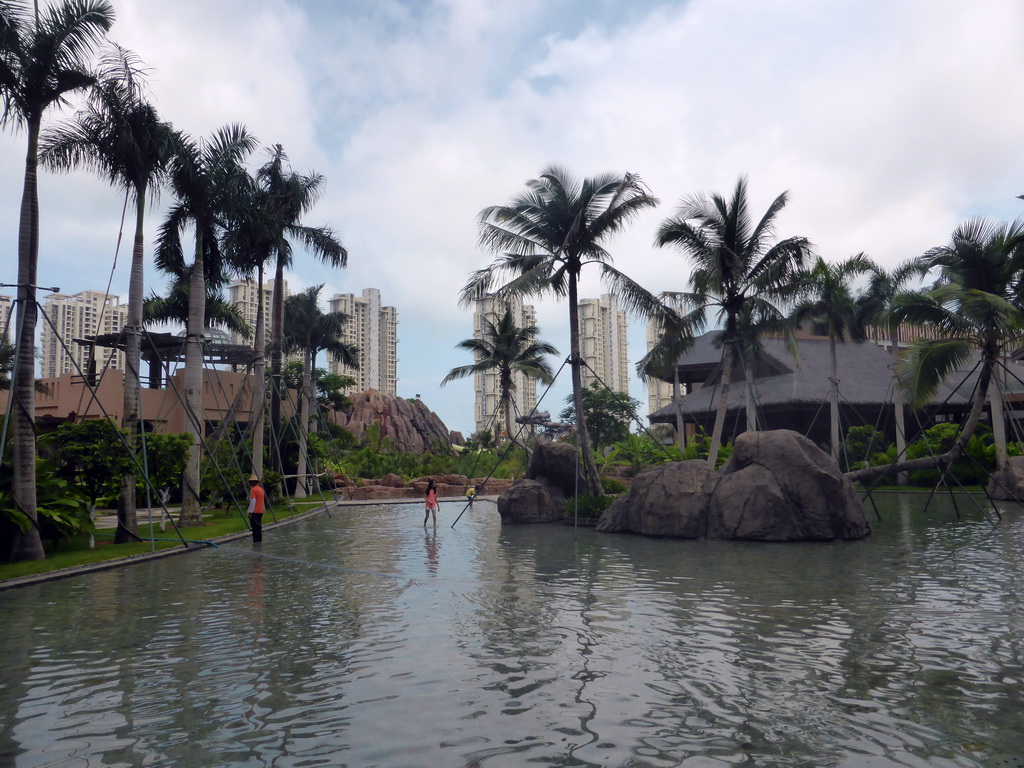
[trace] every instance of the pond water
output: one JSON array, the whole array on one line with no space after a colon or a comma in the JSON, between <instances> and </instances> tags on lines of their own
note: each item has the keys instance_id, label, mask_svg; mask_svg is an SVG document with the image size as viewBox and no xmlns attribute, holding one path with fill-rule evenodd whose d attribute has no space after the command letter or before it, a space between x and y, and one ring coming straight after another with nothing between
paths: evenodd
<instances>
[{"instance_id":1,"label":"pond water","mask_svg":"<svg viewBox=\"0 0 1024 768\"><path fill-rule=\"evenodd\" d=\"M961 499L959 520L947 497L921 514L922 498L879 497L874 536L856 543L777 545L646 539L557 525L502 529L493 504L482 500L452 528L463 503L443 504L438 529L423 529L421 504L349 507L267 534L260 549L245 540L197 553L0 593L0 766L298 766L405 767L606 766L712 768L732 766L879 768L894 766L1024 766L1024 512L1009 508L1000 522Z\"/></svg>"}]
</instances>

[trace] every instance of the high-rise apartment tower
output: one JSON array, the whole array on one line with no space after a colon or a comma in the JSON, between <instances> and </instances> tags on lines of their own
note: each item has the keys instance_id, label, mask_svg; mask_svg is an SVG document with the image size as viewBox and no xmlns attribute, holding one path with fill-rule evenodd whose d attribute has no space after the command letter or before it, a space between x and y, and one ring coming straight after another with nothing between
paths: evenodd
<instances>
[{"instance_id":1,"label":"high-rise apartment tower","mask_svg":"<svg viewBox=\"0 0 1024 768\"><path fill-rule=\"evenodd\" d=\"M330 311L344 312L348 317L342 342L358 347L359 369L354 369L337 361L332 356L328 356L328 368L331 373L350 377L357 381L355 385L344 390L346 394L372 389L392 395L397 395L397 338L398 316L396 307L382 306L380 291L374 288L363 289L361 296L350 294L337 294L329 300Z\"/></svg>"},{"instance_id":2,"label":"high-rise apartment tower","mask_svg":"<svg viewBox=\"0 0 1024 768\"><path fill-rule=\"evenodd\" d=\"M626 313L618 308L617 297L613 294L603 294L600 299L583 299L578 302L578 314L580 329L580 354L585 364L581 371L582 382L584 387L597 383L597 377L612 391L628 394L629 386L627 326Z\"/></svg>"},{"instance_id":3,"label":"high-rise apartment tower","mask_svg":"<svg viewBox=\"0 0 1024 768\"><path fill-rule=\"evenodd\" d=\"M258 306L257 281L248 279L228 285L228 300L229 304L238 308L243 317L255 334ZM272 332L272 321L271 316L275 286L275 279L265 281L263 291L265 347L267 357L269 361L269 348ZM236 344L252 344L252 339L246 340L236 333L231 333L232 342ZM289 295L287 281L282 280L285 298Z\"/></svg>"},{"instance_id":4,"label":"high-rise apartment tower","mask_svg":"<svg viewBox=\"0 0 1024 768\"><path fill-rule=\"evenodd\" d=\"M89 374L90 345L74 342L93 336L119 332L127 320L127 304L121 304L119 296L107 296L104 292L91 290L72 294L52 294L46 299L43 309L49 319L42 318L39 324L42 328L42 350L41 373L43 378L57 377L63 374ZM94 360L97 373L107 367L124 370L124 353L109 347L96 347Z\"/></svg>"}]
</instances>

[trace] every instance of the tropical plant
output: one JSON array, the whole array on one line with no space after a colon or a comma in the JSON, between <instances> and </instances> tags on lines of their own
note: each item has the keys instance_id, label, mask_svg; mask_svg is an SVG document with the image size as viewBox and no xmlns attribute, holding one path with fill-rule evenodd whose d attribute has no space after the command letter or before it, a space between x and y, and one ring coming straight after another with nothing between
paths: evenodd
<instances>
[{"instance_id":1,"label":"tropical plant","mask_svg":"<svg viewBox=\"0 0 1024 768\"><path fill-rule=\"evenodd\" d=\"M852 286L852 279L875 270L876 265L862 253L833 264L819 257L807 268L799 270L793 277L792 291L798 299L789 317L794 324L812 323L817 331L828 337L830 357L830 384L829 397L831 420L830 449L833 460L839 462L840 432L839 403L839 378L837 356L837 342L844 343L847 337L856 342L863 342L867 337L866 321L870 319L869 305L859 300Z\"/></svg>"},{"instance_id":2,"label":"tropical plant","mask_svg":"<svg viewBox=\"0 0 1024 768\"><path fill-rule=\"evenodd\" d=\"M514 440L512 409L516 389L515 374L519 373L546 384L553 380L552 371L544 355L558 355L557 349L549 343L537 340L538 329L534 324L521 328L516 325L509 307L495 324L485 316L479 336L463 340L455 347L473 353L476 363L454 368L442 380L441 385L476 374L485 374L493 371L497 375L499 396L498 404L503 412L506 432L509 440Z\"/></svg>"},{"instance_id":3,"label":"tropical plant","mask_svg":"<svg viewBox=\"0 0 1024 768\"><path fill-rule=\"evenodd\" d=\"M852 426L847 430L843 453L849 468L857 468L868 465L873 457L881 451L885 451L888 444L884 434L876 429L873 425Z\"/></svg>"},{"instance_id":4,"label":"tropical plant","mask_svg":"<svg viewBox=\"0 0 1024 768\"><path fill-rule=\"evenodd\" d=\"M303 358L302 369L302 384L300 392L300 425L299 430L296 495L301 497L308 494L310 485L306 476L311 405L316 401L316 390L313 383L313 374L317 354L326 351L345 366L358 367L358 349L344 342L342 338L348 317L342 312L323 312L319 305L319 296L324 284L320 284L288 298L285 305L284 346L287 351L301 353Z\"/></svg>"},{"instance_id":5,"label":"tropical plant","mask_svg":"<svg viewBox=\"0 0 1024 768\"><path fill-rule=\"evenodd\" d=\"M144 300L142 320L145 326L160 325L176 325L187 326L189 310L189 299L191 287L191 267L185 264L183 274L173 274L165 296L161 296L154 291ZM205 324L207 328L221 328L249 339L254 333L239 308L227 301L222 290L212 283L208 283L206 288L205 305Z\"/></svg>"},{"instance_id":6,"label":"tropical plant","mask_svg":"<svg viewBox=\"0 0 1024 768\"><path fill-rule=\"evenodd\" d=\"M90 68L92 54L114 22L114 12L107 0L65 0L40 12L20 2L6 0L0 4L0 124L26 129L27 147L19 225L17 291L17 362L10 396L18 403L12 418L13 473L12 500L19 512L35 524L37 516L35 414L34 399L35 369L34 346L38 312L36 300L40 222L38 195L38 145L43 118L50 109L64 106L69 96L86 90L97 82ZM36 525L12 537L10 549L2 555L9 560L42 559L46 556Z\"/></svg>"},{"instance_id":7,"label":"tropical plant","mask_svg":"<svg viewBox=\"0 0 1024 768\"><path fill-rule=\"evenodd\" d=\"M293 258L292 240L298 241L319 260L329 266L341 268L347 265L348 253L329 226L312 227L301 224L302 219L320 198L325 180L321 174L300 175L284 167L287 157L281 145L275 145L270 151L270 160L257 171L256 182L261 192L262 210L261 221L270 244L270 256L275 260L275 272L271 327L271 428L273 441L280 433L281 383L285 322L284 270L292 266Z\"/></svg>"},{"instance_id":8,"label":"tropical plant","mask_svg":"<svg viewBox=\"0 0 1024 768\"><path fill-rule=\"evenodd\" d=\"M92 90L84 108L69 122L59 124L42 134L40 160L44 167L59 171L86 168L105 178L111 185L125 189L126 197L134 199L135 225L129 287L128 308L124 330L126 337L122 427L127 431L128 444L134 452L137 443L142 319L144 295L144 227L147 195L156 198L173 144L172 126L161 121L155 108L145 100L140 62L133 53L117 46L104 60L98 86ZM137 538L134 468L130 466L122 481L118 509L118 525L114 543L125 543Z\"/></svg>"},{"instance_id":9,"label":"tropical plant","mask_svg":"<svg viewBox=\"0 0 1024 768\"><path fill-rule=\"evenodd\" d=\"M805 237L792 237L774 242L775 220L787 202L787 193L779 194L757 222L750 217L746 180L740 177L730 200L718 194L692 196L683 200L676 215L661 223L656 240L658 246L674 246L691 258L694 267L689 278L689 292L664 292L661 297L679 311L684 329L691 334L702 333L712 318L723 325L720 338L723 351L718 390L718 406L709 448L709 462L714 464L722 439L737 342L740 336L740 319L744 312L764 323L781 323L784 315L779 306L794 273L810 252L810 243ZM670 337L661 343L670 347L674 342Z\"/></svg>"},{"instance_id":10,"label":"tropical plant","mask_svg":"<svg viewBox=\"0 0 1024 768\"><path fill-rule=\"evenodd\" d=\"M242 171L241 162L255 146L255 139L239 124L218 129L209 141L196 141L181 133L176 133L175 150L168 172L168 186L176 199L158 233L156 263L160 269L175 275L189 274L189 313L186 328L185 361L185 398L190 417L186 419L186 429L194 438L184 476L183 495L179 526L195 525L201 523L200 494L200 444L204 430L204 413L202 401L203 345L207 283L220 284L225 266L221 258L218 236L223 230L227 215L244 197L244 186L249 177ZM190 226L194 234L194 253L191 265L186 267L180 236Z\"/></svg>"},{"instance_id":11,"label":"tropical plant","mask_svg":"<svg viewBox=\"0 0 1024 768\"><path fill-rule=\"evenodd\" d=\"M1015 343L1024 329L1024 300L1019 291L1024 274L1024 220L1019 219L1008 225L975 218L957 227L948 244L931 249L921 257L922 268L938 270L938 281L931 290L897 296L892 313L895 322L936 329L938 338L918 340L909 346L896 366L899 381L910 407L919 408L927 403L947 376L963 367L973 355L979 356L978 376L972 401L959 436L948 450L939 455L908 460L891 467L893 471L912 471L948 465L962 454L981 419L995 368L1007 344ZM866 468L849 474L853 480L866 480L887 472L887 468Z\"/></svg>"},{"instance_id":12,"label":"tropical plant","mask_svg":"<svg viewBox=\"0 0 1024 768\"><path fill-rule=\"evenodd\" d=\"M646 209L656 206L657 202L637 174L604 174L578 182L564 168L553 166L543 170L539 178L527 181L527 189L506 205L486 207L479 215L480 245L498 255L492 264L472 274L461 292L461 302L466 305L491 293L501 297L522 297L548 293L568 298L572 387L578 434L590 493L601 495L600 481L583 409L578 300L578 284L583 267L596 264L605 283L610 287L626 310L645 316L658 316L665 310L652 294L612 266L612 257L603 244ZM506 277L512 278L495 289L495 283Z\"/></svg>"},{"instance_id":13,"label":"tropical plant","mask_svg":"<svg viewBox=\"0 0 1024 768\"><path fill-rule=\"evenodd\" d=\"M79 534L94 535L95 527L90 515L90 505L85 493L76 483L68 481L58 474L58 466L52 459L36 458L36 464L38 517L35 523L17 509L13 501L10 473L0 474L0 546L5 550L9 549L15 537L37 526L41 537L49 540L54 546L60 541Z\"/></svg>"}]
</instances>

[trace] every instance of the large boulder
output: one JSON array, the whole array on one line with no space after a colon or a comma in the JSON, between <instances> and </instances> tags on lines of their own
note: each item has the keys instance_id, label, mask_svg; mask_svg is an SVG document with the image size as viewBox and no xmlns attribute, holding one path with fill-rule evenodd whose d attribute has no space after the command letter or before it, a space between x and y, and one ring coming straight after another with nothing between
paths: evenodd
<instances>
[{"instance_id":1,"label":"large boulder","mask_svg":"<svg viewBox=\"0 0 1024 768\"><path fill-rule=\"evenodd\" d=\"M733 456L719 472L712 471L703 460L671 463L643 471L635 479L631 492L613 502L598 521L598 532L629 532L668 537L784 541L854 539L867 536L871 530L851 482L843 476L831 458L801 434L787 430L745 433L735 439Z\"/></svg>"},{"instance_id":2,"label":"large boulder","mask_svg":"<svg viewBox=\"0 0 1024 768\"><path fill-rule=\"evenodd\" d=\"M537 445L534 450L525 473L525 479L536 481L548 487L553 498L560 501L574 497L578 491L585 492L587 486L581 471L577 448L571 444L555 442L544 442Z\"/></svg>"},{"instance_id":3,"label":"large boulder","mask_svg":"<svg viewBox=\"0 0 1024 768\"><path fill-rule=\"evenodd\" d=\"M840 540L861 538L870 534L870 526L850 480L843 476L835 462L808 439L790 429L765 432L746 432L736 438L732 456L720 472L720 478L712 493L708 513L708 538L772 541Z\"/></svg>"},{"instance_id":4,"label":"large boulder","mask_svg":"<svg viewBox=\"0 0 1024 768\"><path fill-rule=\"evenodd\" d=\"M703 460L668 463L643 471L634 478L631 493L622 496L611 504L598 521L597 530L603 532L631 532L655 536L686 538L702 538L707 534L709 501L720 477Z\"/></svg>"},{"instance_id":5,"label":"large boulder","mask_svg":"<svg viewBox=\"0 0 1024 768\"><path fill-rule=\"evenodd\" d=\"M363 440L369 425L380 424L380 436L394 441L400 451L404 453L426 453L438 442L446 447L451 447L451 434L440 418L419 399L407 399L373 390L348 395L353 405L344 411L334 412L334 421L352 433L358 441Z\"/></svg>"},{"instance_id":6,"label":"large boulder","mask_svg":"<svg viewBox=\"0 0 1024 768\"><path fill-rule=\"evenodd\" d=\"M1024 456L1009 457L1003 467L995 472L990 479L987 490L988 494L992 499L1020 501L1024 499Z\"/></svg>"},{"instance_id":7,"label":"large boulder","mask_svg":"<svg viewBox=\"0 0 1024 768\"><path fill-rule=\"evenodd\" d=\"M525 479L516 483L505 493L498 497L497 507L503 525L512 524L550 523L562 519L563 509L560 503L556 504L547 486L534 480Z\"/></svg>"}]
</instances>

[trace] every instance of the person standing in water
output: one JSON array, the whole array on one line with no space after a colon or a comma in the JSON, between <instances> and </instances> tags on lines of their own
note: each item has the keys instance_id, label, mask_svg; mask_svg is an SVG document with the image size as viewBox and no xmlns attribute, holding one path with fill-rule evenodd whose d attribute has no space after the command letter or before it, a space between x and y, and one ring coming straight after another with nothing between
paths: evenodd
<instances>
[{"instance_id":1,"label":"person standing in water","mask_svg":"<svg viewBox=\"0 0 1024 768\"><path fill-rule=\"evenodd\" d=\"M433 514L433 520L435 528L437 521L437 511L438 507L437 494L433 478L429 479L425 494L425 510L424 527L426 524L432 512Z\"/></svg>"},{"instance_id":2,"label":"person standing in water","mask_svg":"<svg viewBox=\"0 0 1024 768\"><path fill-rule=\"evenodd\" d=\"M248 510L253 542L259 544L262 540L262 518L265 507L265 493L259 482L259 478L254 474L249 479L251 488L250 493L250 499Z\"/></svg>"}]
</instances>

